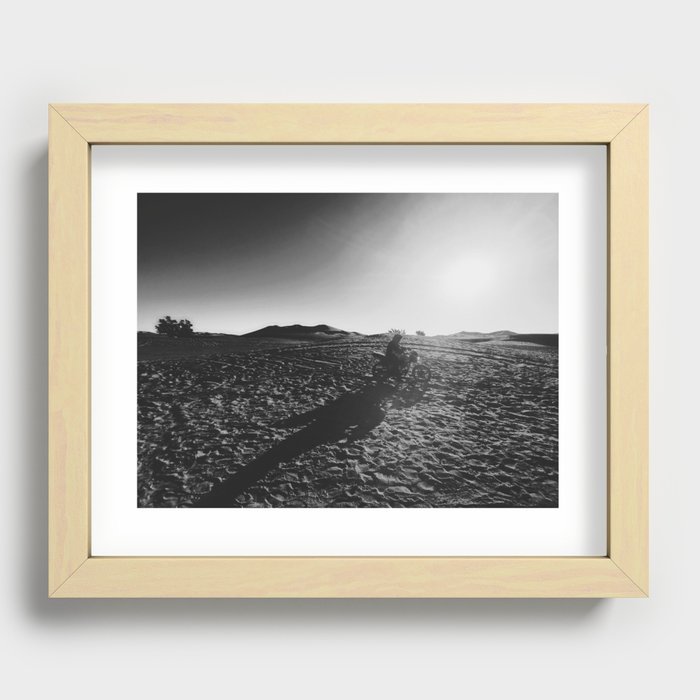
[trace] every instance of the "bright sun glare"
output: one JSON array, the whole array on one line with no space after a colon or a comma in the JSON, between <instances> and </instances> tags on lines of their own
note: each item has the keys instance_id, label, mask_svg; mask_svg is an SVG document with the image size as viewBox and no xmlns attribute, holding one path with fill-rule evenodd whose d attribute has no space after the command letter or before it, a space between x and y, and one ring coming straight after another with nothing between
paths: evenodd
<instances>
[{"instance_id":1,"label":"bright sun glare","mask_svg":"<svg viewBox=\"0 0 700 700\"><path fill-rule=\"evenodd\" d=\"M464 301L489 292L493 289L496 282L496 269L492 262L482 257L471 257L453 261L446 265L438 276L437 283L438 287L446 297L456 301Z\"/></svg>"}]
</instances>

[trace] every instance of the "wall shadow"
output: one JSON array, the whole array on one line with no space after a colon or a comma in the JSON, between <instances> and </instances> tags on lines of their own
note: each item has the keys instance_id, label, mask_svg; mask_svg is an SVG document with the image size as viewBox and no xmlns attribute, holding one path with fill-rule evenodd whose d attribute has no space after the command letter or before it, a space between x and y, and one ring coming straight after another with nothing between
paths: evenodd
<instances>
[{"instance_id":1,"label":"wall shadow","mask_svg":"<svg viewBox=\"0 0 700 700\"><path fill-rule=\"evenodd\" d=\"M20 522L16 524L16 533L23 556L15 570L18 577L18 594L26 609L33 615L48 611L47 589L48 575L48 491L47 474L48 452L48 263L47 235L48 224L48 154L45 140L28 155L25 169L19 174L23 213L23 225L15 234L20 239L20 287L16 293L24 308L22 331L14 334L13 342L18 342L24 360L15 370L21 373L21 383L24 389L16 408L21 412L21 433L18 437L24 456L19 477Z\"/></svg>"},{"instance_id":2,"label":"wall shadow","mask_svg":"<svg viewBox=\"0 0 700 700\"><path fill-rule=\"evenodd\" d=\"M178 599L118 599L46 600L40 605L33 606L33 618L37 625L59 629L102 629L104 625L135 630L150 628L154 625L171 630L221 629L234 631L246 628L272 631L298 625L331 631L343 627L378 631L387 627L430 630L456 628L466 631L480 626L489 631L500 630L508 634L519 628L528 629L535 625L538 629L557 630L595 625L600 618L612 612L612 601L585 599L463 599L444 600L422 599Z\"/></svg>"}]
</instances>

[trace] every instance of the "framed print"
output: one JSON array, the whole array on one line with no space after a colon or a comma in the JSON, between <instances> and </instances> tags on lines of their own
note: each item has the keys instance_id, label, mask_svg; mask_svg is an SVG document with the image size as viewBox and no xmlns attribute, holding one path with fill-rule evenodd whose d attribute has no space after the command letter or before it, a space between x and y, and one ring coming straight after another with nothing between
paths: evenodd
<instances>
[{"instance_id":1,"label":"framed print","mask_svg":"<svg viewBox=\"0 0 700 700\"><path fill-rule=\"evenodd\" d=\"M50 376L49 596L58 597L608 597L647 595L647 108L643 105L53 105L49 108Z\"/></svg>"}]
</instances>

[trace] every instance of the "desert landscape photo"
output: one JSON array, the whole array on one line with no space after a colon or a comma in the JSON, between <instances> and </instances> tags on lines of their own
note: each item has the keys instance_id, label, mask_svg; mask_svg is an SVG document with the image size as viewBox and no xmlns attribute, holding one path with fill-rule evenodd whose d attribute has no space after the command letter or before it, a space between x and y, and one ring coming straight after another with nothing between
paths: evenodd
<instances>
[{"instance_id":1,"label":"desert landscape photo","mask_svg":"<svg viewBox=\"0 0 700 700\"><path fill-rule=\"evenodd\" d=\"M149 508L324 507L554 508L558 506L558 201L555 193L402 193L142 194L138 198L138 506Z\"/></svg>"}]
</instances>

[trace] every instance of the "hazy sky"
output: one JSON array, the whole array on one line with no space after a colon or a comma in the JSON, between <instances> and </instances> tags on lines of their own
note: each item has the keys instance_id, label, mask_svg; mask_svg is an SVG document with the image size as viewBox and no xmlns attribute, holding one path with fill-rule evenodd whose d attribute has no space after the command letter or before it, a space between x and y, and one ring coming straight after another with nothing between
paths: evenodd
<instances>
[{"instance_id":1,"label":"hazy sky","mask_svg":"<svg viewBox=\"0 0 700 700\"><path fill-rule=\"evenodd\" d=\"M196 331L244 333L272 324L326 324L352 331L375 333L394 327L434 334L474 331L558 332L558 198L556 194L138 194L138 330L153 330L159 316L191 319Z\"/></svg>"}]
</instances>

